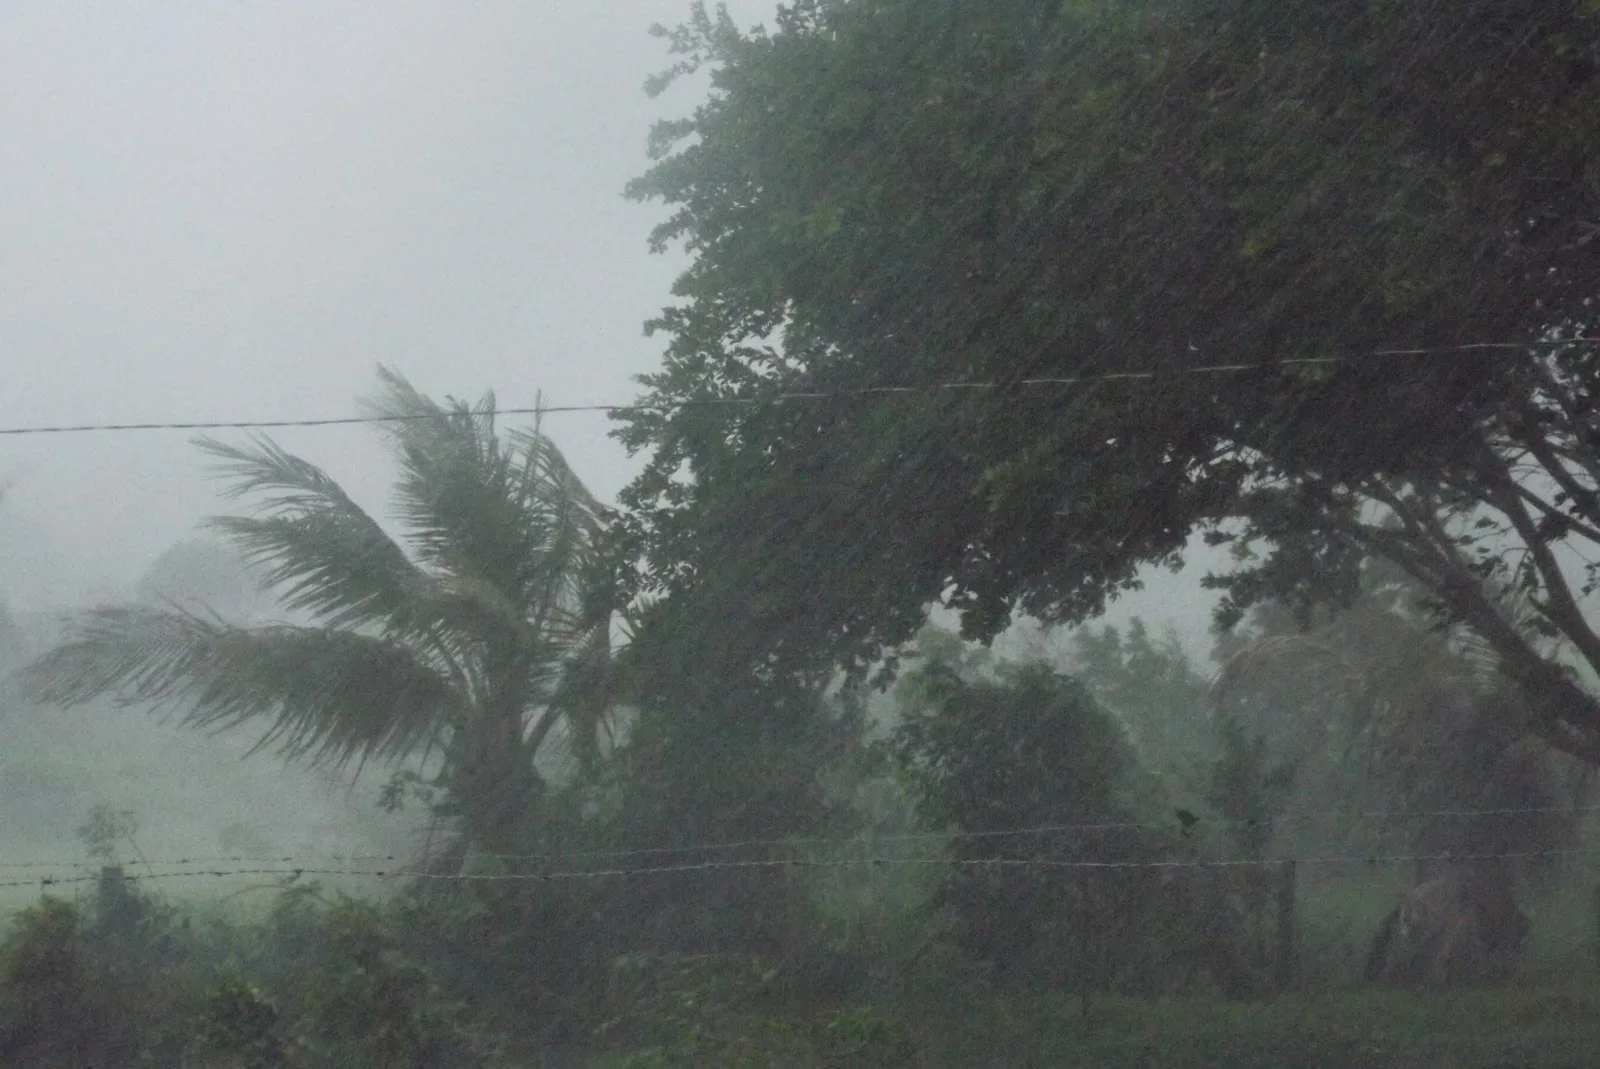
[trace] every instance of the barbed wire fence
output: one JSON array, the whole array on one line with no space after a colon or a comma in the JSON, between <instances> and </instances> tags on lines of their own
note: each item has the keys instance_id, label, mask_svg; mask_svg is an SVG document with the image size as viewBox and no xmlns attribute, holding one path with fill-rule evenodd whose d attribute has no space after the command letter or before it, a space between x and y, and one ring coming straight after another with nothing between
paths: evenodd
<instances>
[{"instance_id":1,"label":"barbed wire fence","mask_svg":"<svg viewBox=\"0 0 1600 1069\"><path fill-rule=\"evenodd\" d=\"M1284 857L1195 856L1119 859L1049 856L955 856L943 850L918 857L865 852L866 839L826 841L831 848L862 847L860 856L816 856L794 852L775 857L707 859L631 865L555 865L550 854L504 871L440 871L404 862L398 855L285 856L248 863L247 859L142 859L133 867L105 861L70 863L23 877L0 879L0 891L35 891L43 895L92 890L122 896L130 886L249 880L255 885L233 892L316 890L323 880L376 881L392 891L443 886L499 886L526 887L618 881L633 882L728 877L750 873L841 875L883 873L898 869L944 873L1057 875L1072 889L1071 922L1080 934L1084 968L1100 972L1108 946L1122 942L1135 920L1101 900L1117 888L1099 883L1101 877L1149 875L1169 887L1181 879L1221 874L1224 892L1242 896L1241 932L1255 930L1253 952L1276 992L1298 990L1306 949L1299 885L1302 873L1324 867L1350 873L1436 862L1459 864L1600 860L1600 847L1580 847L1535 851L1366 853L1337 853ZM1076 984L1085 1015L1101 981L1092 978ZM1591 937L1600 954L1600 888L1596 887ZM757 845L747 843L668 848L672 853ZM11 872L51 863L31 861L0 863ZM1037 835L1046 829L1033 828L1003 834ZM516 856L485 855L485 859L516 861ZM1358 944L1372 934L1363 930L1353 935ZM1078 825L1079 830L1106 825Z\"/></svg>"},{"instance_id":2,"label":"barbed wire fence","mask_svg":"<svg viewBox=\"0 0 1600 1069\"><path fill-rule=\"evenodd\" d=\"M762 838L618 849L519 854L475 853L476 858L503 862L568 863L581 860L618 859L713 853L762 848L845 848L864 845L884 846L909 843L945 844L955 842L1133 830L1181 832L1185 825L1176 820L1062 822L1007 829L926 831L859 835ZM1374 823L1535 815L1581 816L1600 813L1600 804L1581 805L1401 810L1328 808L1280 813L1259 822L1219 817L1198 818L1195 826L1231 828L1263 823L1283 828L1336 820L1350 820ZM299 861L400 864L404 858L398 853L346 853L332 852L258 855L185 855L174 858L144 858L141 864L174 866L252 864L289 864ZM59 859L35 859L23 861L0 860L0 871L99 868L103 862Z\"/></svg>"},{"instance_id":3,"label":"barbed wire fence","mask_svg":"<svg viewBox=\"0 0 1600 1069\"><path fill-rule=\"evenodd\" d=\"M1241 868L1271 868L1325 864L1354 866L1445 861L1465 862L1545 859L1563 857L1600 857L1600 848L1573 848L1542 851L1478 853L1450 852L1385 855L1332 855L1289 858L1184 858L1114 861L997 857L979 858L929 857L913 858L886 856L823 859L799 857L721 860L629 867L498 873L442 873L404 866L365 868L325 867L292 864L296 858L277 859L282 867L230 868L192 867L168 871L128 872L121 877L133 883L195 877L275 876L293 879L311 876L349 876L468 883L499 882L523 883L618 878L744 870L873 868L898 866L1079 871L1122 870L1195 870ZM0 881L0 888L31 887L44 888L101 881L100 874L73 874ZM91 867L102 870L122 866L96 862ZM150 865L185 865L182 861Z\"/></svg>"},{"instance_id":4,"label":"barbed wire fence","mask_svg":"<svg viewBox=\"0 0 1600 1069\"><path fill-rule=\"evenodd\" d=\"M0 891L52 895L111 888L250 882L241 892L316 888L327 880L378 884L382 894L455 886L533 887L542 885L716 879L763 873L855 880L901 871L922 871L941 879L957 873L1057 875L1074 889L1079 928L1095 941L1116 940L1117 914L1097 902L1098 878L1149 876L1165 884L1217 873L1229 887L1254 893L1253 911L1277 990L1296 987L1305 942L1300 885L1303 874L1324 870L1344 877L1430 863L1567 864L1600 860L1600 846L1474 852L1369 850L1283 851L1244 857L1191 837L1196 825L1173 820L1058 822L1016 828L749 839L617 849L474 855L473 865L436 866L426 854L376 853L138 856L136 860L0 859ZM1306 809L1280 814L1266 822L1287 829L1342 821L1370 827L1420 821L1546 815L1579 818L1600 812L1600 804L1459 809ZM1166 856L1095 857L1105 834L1131 830L1169 833ZM1208 832L1254 822L1219 818L1198 821ZM1600 891L1596 892L1592 935L1600 952Z\"/></svg>"}]
</instances>

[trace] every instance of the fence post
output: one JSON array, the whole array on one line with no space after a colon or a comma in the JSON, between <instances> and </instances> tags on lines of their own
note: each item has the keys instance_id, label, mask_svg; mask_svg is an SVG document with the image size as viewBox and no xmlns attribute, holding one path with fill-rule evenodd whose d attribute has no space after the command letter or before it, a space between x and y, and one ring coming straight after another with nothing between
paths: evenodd
<instances>
[{"instance_id":1,"label":"fence post","mask_svg":"<svg viewBox=\"0 0 1600 1069\"><path fill-rule=\"evenodd\" d=\"M1081 1017L1088 1019L1092 1004L1092 991L1095 980L1092 952L1093 947L1092 928L1094 918L1092 907L1092 870L1086 866L1079 870L1079 938L1078 942L1079 966L1079 996Z\"/></svg>"},{"instance_id":2,"label":"fence post","mask_svg":"<svg viewBox=\"0 0 1600 1069\"><path fill-rule=\"evenodd\" d=\"M1593 905L1595 921L1595 931L1596 935L1594 951L1596 956L1597 968L1600 968L1600 884L1597 884L1594 889L1593 900Z\"/></svg>"},{"instance_id":3,"label":"fence post","mask_svg":"<svg viewBox=\"0 0 1600 1069\"><path fill-rule=\"evenodd\" d=\"M133 928L135 904L121 865L106 865L101 868L98 884L98 922L104 931L118 935L126 935Z\"/></svg>"},{"instance_id":4,"label":"fence post","mask_svg":"<svg viewBox=\"0 0 1600 1069\"><path fill-rule=\"evenodd\" d=\"M1280 992L1289 990L1295 984L1297 971L1296 920L1296 861L1288 860L1283 863L1280 869L1276 901L1277 936L1276 943L1276 987Z\"/></svg>"}]
</instances>

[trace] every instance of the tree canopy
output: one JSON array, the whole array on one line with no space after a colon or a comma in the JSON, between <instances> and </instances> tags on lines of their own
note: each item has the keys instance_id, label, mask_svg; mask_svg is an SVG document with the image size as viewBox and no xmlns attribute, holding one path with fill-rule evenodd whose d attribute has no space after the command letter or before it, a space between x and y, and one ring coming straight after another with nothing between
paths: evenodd
<instances>
[{"instance_id":1,"label":"tree canopy","mask_svg":"<svg viewBox=\"0 0 1600 1069\"><path fill-rule=\"evenodd\" d=\"M1428 584L1445 611L1489 633L1512 675L1548 697L1548 732L1600 760L1600 707L1568 678L1537 633L1506 626L1498 594L1519 584L1535 592L1543 629L1600 668L1600 641L1574 605L1585 582L1545 550L1600 535L1597 347L1586 337L1589 301L1600 292L1600 13L1587 1L1104 0L925 3L918 0L800 0L781 9L773 30L746 33L704 8L667 36L683 70L710 68L712 92L691 116L657 128L653 166L630 190L672 209L654 240L693 256L654 329L667 337L666 359L617 433L651 462L624 495L633 589L668 593L738 625L727 638L758 664L864 664L911 635L936 600L960 608L968 635L993 636L1018 608L1050 621L1091 616L1148 562L1176 564L1195 529L1266 544L1267 556L1232 582L1226 614L1270 594L1310 601L1349 594L1362 558L1386 555Z\"/></svg>"}]
</instances>

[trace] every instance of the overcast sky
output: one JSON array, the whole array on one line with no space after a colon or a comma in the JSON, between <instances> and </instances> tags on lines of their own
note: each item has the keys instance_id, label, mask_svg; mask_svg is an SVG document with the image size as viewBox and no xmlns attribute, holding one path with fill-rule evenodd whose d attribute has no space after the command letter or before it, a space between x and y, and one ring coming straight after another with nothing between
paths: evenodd
<instances>
[{"instance_id":1,"label":"overcast sky","mask_svg":"<svg viewBox=\"0 0 1600 1069\"><path fill-rule=\"evenodd\" d=\"M693 107L698 85L650 102L640 87L668 58L649 25L682 20L688 0L495 0L279 0L248 3L15 3L0 30L0 425L332 417L352 413L381 360L432 394L497 392L502 405L608 403L633 397L632 376L654 367L661 347L642 336L641 323L664 304L680 259L648 255L645 238L661 209L623 200L621 187L647 165L643 144L651 121ZM23 608L130 583L159 552L219 507L185 432L0 437L0 477L15 484L0 513L0 587ZM381 510L387 475L370 428L274 431L280 443L325 465L368 505ZM549 429L596 492L610 498L634 471L600 414L550 416ZM747 0L730 5L742 24L769 18L772 4Z\"/></svg>"},{"instance_id":2,"label":"overcast sky","mask_svg":"<svg viewBox=\"0 0 1600 1069\"><path fill-rule=\"evenodd\" d=\"M506 405L531 404L541 388L553 403L611 402L634 394L630 377L651 367L659 348L642 337L641 322L665 302L678 261L648 255L644 242L660 210L624 201L622 185L645 167L644 142L652 118L692 106L690 92L651 103L640 87L668 58L649 25L682 18L685 0L610 0L606 3L278 0L252 3L8 4L0 41L0 424L321 417L350 413L382 360L431 392L475 395L492 386ZM13 525L41 527L56 549L110 580L140 567L216 506L184 432L0 438L0 476L16 483L5 511ZM367 501L380 505L385 476L369 429L281 432L281 442L327 464ZM562 417L550 427L595 489L609 497L632 471L599 414ZM32 600L52 569L42 560L6 570L17 600ZM735 5L744 22L764 16L764 4Z\"/></svg>"}]
</instances>

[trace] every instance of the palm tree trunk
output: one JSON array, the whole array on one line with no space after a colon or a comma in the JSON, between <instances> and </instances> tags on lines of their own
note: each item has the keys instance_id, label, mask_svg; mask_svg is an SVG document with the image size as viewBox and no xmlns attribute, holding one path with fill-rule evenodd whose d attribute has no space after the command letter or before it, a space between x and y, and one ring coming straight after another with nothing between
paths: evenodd
<instances>
[{"instance_id":1,"label":"palm tree trunk","mask_svg":"<svg viewBox=\"0 0 1600 1069\"><path fill-rule=\"evenodd\" d=\"M528 833L543 790L543 782L534 767L530 750L518 736L517 725L510 717L484 717L460 742L448 779L470 849L477 857L494 856L507 868L517 869L520 856L528 853Z\"/></svg>"}]
</instances>

